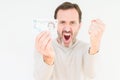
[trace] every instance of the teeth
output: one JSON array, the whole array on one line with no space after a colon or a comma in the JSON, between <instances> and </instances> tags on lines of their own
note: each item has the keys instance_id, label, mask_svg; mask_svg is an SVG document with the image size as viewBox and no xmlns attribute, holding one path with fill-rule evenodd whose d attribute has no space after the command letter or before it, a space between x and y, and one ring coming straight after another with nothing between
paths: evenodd
<instances>
[{"instance_id":1,"label":"teeth","mask_svg":"<svg viewBox=\"0 0 120 80\"><path fill-rule=\"evenodd\" d=\"M71 34L67 33L63 35L70 36L70 35Z\"/></svg>"}]
</instances>

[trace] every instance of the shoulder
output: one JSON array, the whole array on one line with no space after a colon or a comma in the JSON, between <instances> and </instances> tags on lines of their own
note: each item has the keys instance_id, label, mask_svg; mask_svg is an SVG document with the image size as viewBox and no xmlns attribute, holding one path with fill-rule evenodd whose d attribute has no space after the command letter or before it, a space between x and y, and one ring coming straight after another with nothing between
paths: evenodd
<instances>
[{"instance_id":1,"label":"shoulder","mask_svg":"<svg viewBox=\"0 0 120 80\"><path fill-rule=\"evenodd\" d=\"M88 48L89 46L90 45L86 42L80 40L77 40L76 44L77 42L77 47L82 48Z\"/></svg>"}]
</instances>

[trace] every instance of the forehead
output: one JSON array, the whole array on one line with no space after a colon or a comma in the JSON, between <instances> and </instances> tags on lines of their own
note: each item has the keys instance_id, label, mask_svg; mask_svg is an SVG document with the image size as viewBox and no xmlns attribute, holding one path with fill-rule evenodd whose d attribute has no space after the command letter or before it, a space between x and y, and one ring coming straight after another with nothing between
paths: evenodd
<instances>
[{"instance_id":1,"label":"forehead","mask_svg":"<svg viewBox=\"0 0 120 80\"><path fill-rule=\"evenodd\" d=\"M71 20L75 20L79 19L79 17L78 13L76 9L73 8L71 9L64 10L60 9L57 14L57 18L58 20L60 19L69 20L67 19Z\"/></svg>"}]
</instances>

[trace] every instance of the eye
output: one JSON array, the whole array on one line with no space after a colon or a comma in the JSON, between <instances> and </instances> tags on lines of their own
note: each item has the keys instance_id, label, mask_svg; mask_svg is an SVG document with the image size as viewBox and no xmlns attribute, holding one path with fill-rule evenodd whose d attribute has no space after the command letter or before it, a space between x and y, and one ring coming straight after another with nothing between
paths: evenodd
<instances>
[{"instance_id":1,"label":"eye","mask_svg":"<svg viewBox=\"0 0 120 80\"><path fill-rule=\"evenodd\" d=\"M71 21L70 24L73 25L75 24L75 21Z\"/></svg>"},{"instance_id":2,"label":"eye","mask_svg":"<svg viewBox=\"0 0 120 80\"><path fill-rule=\"evenodd\" d=\"M65 24L65 21L60 21L59 24Z\"/></svg>"}]
</instances>

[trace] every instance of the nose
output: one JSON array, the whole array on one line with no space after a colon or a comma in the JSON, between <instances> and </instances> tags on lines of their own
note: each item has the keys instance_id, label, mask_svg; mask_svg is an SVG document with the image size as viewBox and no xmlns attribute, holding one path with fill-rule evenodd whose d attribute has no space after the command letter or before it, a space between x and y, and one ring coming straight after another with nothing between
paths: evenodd
<instances>
[{"instance_id":1,"label":"nose","mask_svg":"<svg viewBox=\"0 0 120 80\"><path fill-rule=\"evenodd\" d=\"M67 32L71 31L71 27L67 26L65 28L64 26L64 31L68 31Z\"/></svg>"}]
</instances>

